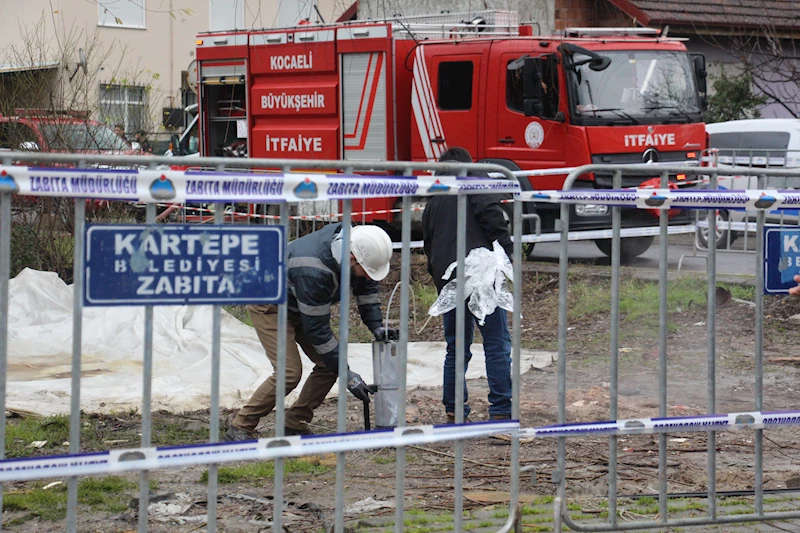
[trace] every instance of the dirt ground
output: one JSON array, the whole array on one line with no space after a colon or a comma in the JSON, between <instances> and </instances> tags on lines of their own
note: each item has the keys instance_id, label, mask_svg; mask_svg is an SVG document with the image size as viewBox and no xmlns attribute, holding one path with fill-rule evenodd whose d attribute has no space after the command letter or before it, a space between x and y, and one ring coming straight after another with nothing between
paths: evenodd
<instances>
[{"instance_id":1,"label":"dirt ground","mask_svg":"<svg viewBox=\"0 0 800 533\"><path fill-rule=\"evenodd\" d=\"M567 417L570 422L609 419L609 316L606 310L570 323L567 341ZM675 416L708 413L707 311L704 298L669 313L667 415ZM754 343L756 327L753 305L734 299L716 311L717 330L715 396L717 413L755 410ZM624 321L620 338L618 418L658 416L658 333L651 320ZM797 409L798 365L778 358L800 357L798 326L791 325L787 318L800 312L800 299L767 297L764 327L764 410ZM284 520L287 532L322 531L332 522L335 497L335 457L312 457L313 472L287 473L284 492L288 505ZM151 531L201 531L208 489L201 479L205 467L152 472L156 485L152 492L162 505L153 513ZM406 506L429 511L453 509L453 444L410 447L405 478ZM256 479L219 485L219 531L271 531L273 481L269 475ZM482 439L464 443L466 508L477 507L508 490L510 446L500 439ZM555 351L557 338L557 276L541 272L536 264L525 264L522 346ZM382 503L395 500L395 464L393 448L347 454L346 505L372 498ZM607 495L609 438L567 440L567 491L571 497L600 497ZM624 495L649 494L658 492L658 435L619 437L618 493ZM668 434L668 491L688 493L706 490L708 467L706 433ZM717 491L750 490L754 483L754 431L736 431L717 434ZM521 425L528 428L557 422L557 364L528 372L521 379ZM764 489L784 489L788 479L800 473L796 428L764 431ZM523 495L543 496L556 493L551 477L556 465L556 440L538 440L521 444L521 464L536 469L522 477ZM410 391L408 398L409 424L436 424L445 422L440 389ZM136 509L133 505L124 513L80 512L80 531L135 531ZM137 439L136 415L98 416L89 421L105 440ZM468 382L473 421L487 419L487 389L485 379ZM196 438L207 428L208 413L160 414L155 417L192 429ZM416 333L424 320L424 310L418 309L411 340L442 340L441 318L434 318L421 333ZM337 401L329 400L316 412L314 431L321 433L335 430ZM32 518L10 529L25 532L59 530L52 523ZM361 403L348 400L348 430L359 430L363 425ZM601 270L576 268L570 278L609 283ZM413 258L413 282L429 283L421 255ZM269 437L275 415L268 416L259 427ZM398 267L383 286L387 294L399 278ZM6 484L5 491L26 490L25 484ZM368 512L369 517L394 512L388 507ZM4 520L24 516L23 511L4 512ZM570 294L570 306L579 305L578 295Z\"/></svg>"}]
</instances>

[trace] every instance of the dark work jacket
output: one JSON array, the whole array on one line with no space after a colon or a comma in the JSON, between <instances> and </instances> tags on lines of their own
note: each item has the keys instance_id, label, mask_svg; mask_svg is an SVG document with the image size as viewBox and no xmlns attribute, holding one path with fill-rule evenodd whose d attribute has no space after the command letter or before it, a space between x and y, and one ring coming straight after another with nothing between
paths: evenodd
<instances>
[{"instance_id":1,"label":"dark work jacket","mask_svg":"<svg viewBox=\"0 0 800 533\"><path fill-rule=\"evenodd\" d=\"M439 293L447 282L441 278L448 267L457 260L457 205L458 197L455 195L429 196L422 218L424 249L428 262L428 268ZM500 194L472 194L467 197L466 229L466 246L465 257L473 249L480 247L491 249L493 241L497 240L511 259L513 246L510 236L508 225L504 218L501 201L511 196ZM456 274L454 269L451 279L455 279Z\"/></svg>"},{"instance_id":2,"label":"dark work jacket","mask_svg":"<svg viewBox=\"0 0 800 533\"><path fill-rule=\"evenodd\" d=\"M331 250L331 244L340 231L342 223L328 225L321 229L291 242L288 246L288 312L299 315L303 330L316 350L323 358L328 369L335 372L338 367L339 344L330 326L331 306L340 301L340 266L333 257ZM379 298L379 283L371 279L351 276L351 289L357 300L358 309L362 320L372 332L382 325ZM342 260L349 260L349 254L345 254Z\"/></svg>"}]
</instances>

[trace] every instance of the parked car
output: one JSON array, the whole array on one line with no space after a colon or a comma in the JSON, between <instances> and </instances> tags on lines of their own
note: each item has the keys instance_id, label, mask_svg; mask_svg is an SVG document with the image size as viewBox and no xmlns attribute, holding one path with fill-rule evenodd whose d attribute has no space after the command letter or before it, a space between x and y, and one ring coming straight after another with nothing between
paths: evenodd
<instances>
[{"instance_id":1,"label":"parked car","mask_svg":"<svg viewBox=\"0 0 800 533\"><path fill-rule=\"evenodd\" d=\"M709 147L719 150L719 166L732 165L756 168L800 168L800 119L748 119L709 124L705 125L709 138ZM755 222L755 211L721 209L717 213L716 235L717 247L727 246L729 235L724 223L729 220L735 222ZM758 189L758 175L754 174L731 176L719 176L717 187L732 190ZM773 210L767 212L766 219L768 223L798 225L798 210ZM778 189L800 188L800 177L795 178L768 178L765 188ZM708 228L699 228L698 239L701 245L708 246ZM737 237L737 232L731 232L730 243Z\"/></svg>"},{"instance_id":2,"label":"parked car","mask_svg":"<svg viewBox=\"0 0 800 533\"><path fill-rule=\"evenodd\" d=\"M112 129L101 123L88 118L88 112L53 112L31 109L19 109L9 116L0 115L0 150L102 154L143 155L141 150L121 138Z\"/></svg>"}]
</instances>

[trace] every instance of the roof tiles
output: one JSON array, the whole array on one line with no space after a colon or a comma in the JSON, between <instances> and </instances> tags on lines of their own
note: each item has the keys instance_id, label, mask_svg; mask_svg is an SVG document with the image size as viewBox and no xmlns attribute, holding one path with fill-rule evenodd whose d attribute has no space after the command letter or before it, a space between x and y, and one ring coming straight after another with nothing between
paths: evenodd
<instances>
[{"instance_id":1,"label":"roof tiles","mask_svg":"<svg viewBox=\"0 0 800 533\"><path fill-rule=\"evenodd\" d=\"M665 24L671 24L680 26L717 27L726 26L732 29L736 27L761 27L765 26L777 29L800 29L800 1L796 0L608 0L614 5L641 23L650 26Z\"/></svg>"}]
</instances>

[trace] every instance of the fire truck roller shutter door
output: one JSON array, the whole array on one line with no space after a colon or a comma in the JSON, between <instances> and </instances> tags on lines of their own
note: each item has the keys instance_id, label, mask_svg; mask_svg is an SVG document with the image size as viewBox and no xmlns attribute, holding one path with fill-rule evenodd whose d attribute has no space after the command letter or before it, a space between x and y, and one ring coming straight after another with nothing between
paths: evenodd
<instances>
[{"instance_id":1,"label":"fire truck roller shutter door","mask_svg":"<svg viewBox=\"0 0 800 533\"><path fill-rule=\"evenodd\" d=\"M385 160L387 156L387 131L388 125L386 103L386 54L383 52L343 53L341 60L342 111L344 152L344 160Z\"/></svg>"}]
</instances>

